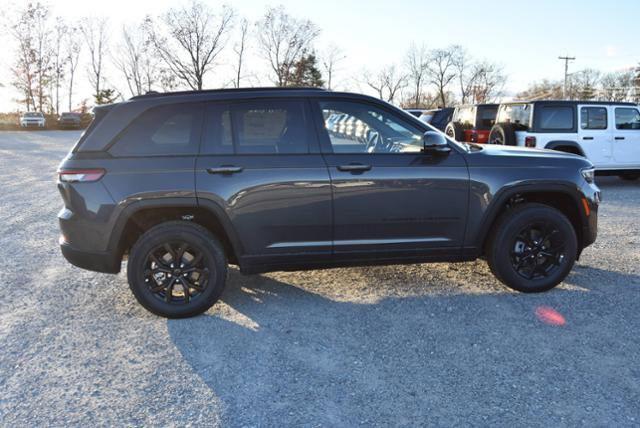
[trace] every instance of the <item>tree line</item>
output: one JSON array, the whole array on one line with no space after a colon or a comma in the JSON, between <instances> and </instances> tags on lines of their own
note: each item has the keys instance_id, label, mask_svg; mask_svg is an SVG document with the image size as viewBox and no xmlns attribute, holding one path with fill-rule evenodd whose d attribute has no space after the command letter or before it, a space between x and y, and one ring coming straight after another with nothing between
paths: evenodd
<instances>
[{"instance_id":1,"label":"tree line","mask_svg":"<svg viewBox=\"0 0 640 428\"><path fill-rule=\"evenodd\" d=\"M268 8L259 20L251 23L226 4L215 8L201 0L192 0L188 5L172 8L160 14L146 16L141 22L115 29L106 18L89 17L72 22L53 16L46 3L30 2L8 19L5 26L15 43L15 58L11 68L12 84L21 95L16 101L27 111L35 110L58 114L63 110L86 109L86 104L104 104L148 92L186 89L199 90L209 87L206 82L223 67L232 68L232 77L219 85L226 87L257 86L267 81L275 86L314 86L334 89L347 56L335 42L318 51L315 44L321 31L311 20L292 16L281 6ZM345 89L373 91L381 99L407 107L420 108L443 107L461 103L493 102L502 96L507 78L500 65L491 61L475 58L460 45L428 49L424 44L411 43L402 61L388 64L376 70L363 67L355 78L340 78ZM603 75L594 70L585 70L571 76L568 97L603 98L619 101L640 97L640 68L628 72ZM535 83L518 95L523 98L558 98L559 82L544 81ZM79 79L86 79L92 89L91 95L76 93ZM262 67L249 67L249 53L260 59Z\"/></svg>"}]
</instances>

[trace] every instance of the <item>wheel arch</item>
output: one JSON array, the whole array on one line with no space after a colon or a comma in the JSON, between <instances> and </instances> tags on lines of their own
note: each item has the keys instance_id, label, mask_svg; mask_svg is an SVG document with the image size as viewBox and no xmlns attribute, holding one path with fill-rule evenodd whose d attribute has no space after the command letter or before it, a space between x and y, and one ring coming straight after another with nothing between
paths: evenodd
<instances>
[{"instance_id":1,"label":"wheel arch","mask_svg":"<svg viewBox=\"0 0 640 428\"><path fill-rule=\"evenodd\" d=\"M584 151L580 145L576 141L566 140L559 140L555 141L551 141L546 144L544 148L548 149L567 152L570 153L577 154L581 156L586 157ZM569 148L571 150L565 150Z\"/></svg>"},{"instance_id":2,"label":"wheel arch","mask_svg":"<svg viewBox=\"0 0 640 428\"><path fill-rule=\"evenodd\" d=\"M243 251L240 241L233 226L224 209L213 202L200 203L194 198L162 198L158 199L135 201L122 210L115 223L109 242L110 250L116 252L117 256L121 259L144 232L152 227L164 222L178 220L191 221L204 227L217 237L223 245L228 258L231 263L237 263Z\"/></svg>"},{"instance_id":3,"label":"wheel arch","mask_svg":"<svg viewBox=\"0 0 640 428\"><path fill-rule=\"evenodd\" d=\"M580 194L570 184L552 183L521 184L506 188L497 193L485 215L475 240L476 247L483 253L486 242L501 215L517 204L528 202L537 202L557 209L563 213L573 225L577 237L580 252L584 246L583 241L584 231L588 224L588 220L583 210L580 209L582 202Z\"/></svg>"}]
</instances>

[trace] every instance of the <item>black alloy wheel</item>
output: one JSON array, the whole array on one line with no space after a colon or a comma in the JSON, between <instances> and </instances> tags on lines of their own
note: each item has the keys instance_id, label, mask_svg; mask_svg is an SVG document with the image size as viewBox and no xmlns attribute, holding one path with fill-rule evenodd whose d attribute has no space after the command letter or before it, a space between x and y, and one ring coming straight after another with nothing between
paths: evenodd
<instances>
[{"instance_id":1,"label":"black alloy wheel","mask_svg":"<svg viewBox=\"0 0 640 428\"><path fill-rule=\"evenodd\" d=\"M153 249L149 253L144 265L144 280L155 297L170 304L187 304L192 300L197 299L205 289L210 275L209 269L204 263L202 250L198 249L186 242L179 242L175 241L165 243Z\"/></svg>"},{"instance_id":2,"label":"black alloy wheel","mask_svg":"<svg viewBox=\"0 0 640 428\"><path fill-rule=\"evenodd\" d=\"M512 245L511 258L511 262L514 270L522 277L528 280L534 280L548 277L554 273L554 271L560 268L565 259L564 248L565 250L564 239L561 232L556 227L549 223L536 223L525 226L516 237Z\"/></svg>"}]
</instances>

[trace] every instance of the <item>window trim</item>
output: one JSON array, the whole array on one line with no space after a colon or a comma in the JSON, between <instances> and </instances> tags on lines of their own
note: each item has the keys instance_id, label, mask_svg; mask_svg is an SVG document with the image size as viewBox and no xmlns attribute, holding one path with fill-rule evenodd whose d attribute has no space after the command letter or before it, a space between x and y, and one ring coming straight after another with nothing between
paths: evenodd
<instances>
[{"instance_id":1,"label":"window trim","mask_svg":"<svg viewBox=\"0 0 640 428\"><path fill-rule=\"evenodd\" d=\"M616 106L614 109L614 115L613 115L615 131L631 131L640 132L640 129L622 129L618 128L618 126L616 118L616 114L618 110L635 110L636 114L640 115L640 109L632 105L628 106Z\"/></svg>"},{"instance_id":2,"label":"window trim","mask_svg":"<svg viewBox=\"0 0 640 428\"><path fill-rule=\"evenodd\" d=\"M605 131L609 130L609 110L606 106L596 105L580 105L580 131ZM582 110L585 109L604 109L605 113L605 128L586 128L582 127L582 119L583 115Z\"/></svg>"},{"instance_id":3,"label":"window trim","mask_svg":"<svg viewBox=\"0 0 640 428\"><path fill-rule=\"evenodd\" d=\"M414 152L384 153L369 153L365 152L353 153L334 153L329 134L325 126L320 102L334 102L338 103L343 102L354 103L371 106L385 112L391 116L396 118L401 122L406 122L423 133L432 130L430 127L424 129L426 125L416 118L414 118L420 122L420 126L405 118L382 103L379 104L368 100L340 97L314 97L310 99L317 136L322 154L327 155L348 156L371 155L403 156L412 155L421 155L426 153L420 151Z\"/></svg>"}]
</instances>

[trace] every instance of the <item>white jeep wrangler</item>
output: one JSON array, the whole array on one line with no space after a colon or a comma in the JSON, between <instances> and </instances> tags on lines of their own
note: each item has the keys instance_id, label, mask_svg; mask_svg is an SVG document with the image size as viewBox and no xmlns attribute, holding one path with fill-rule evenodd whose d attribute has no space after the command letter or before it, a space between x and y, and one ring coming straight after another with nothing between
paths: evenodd
<instances>
[{"instance_id":1,"label":"white jeep wrangler","mask_svg":"<svg viewBox=\"0 0 640 428\"><path fill-rule=\"evenodd\" d=\"M640 177L640 110L637 105L629 103L566 101L533 101L504 103L499 106L496 121L489 134L489 143L545 148L568 152L587 157L594 164L597 173L605 175L618 175L623 178L632 180Z\"/></svg>"}]
</instances>

